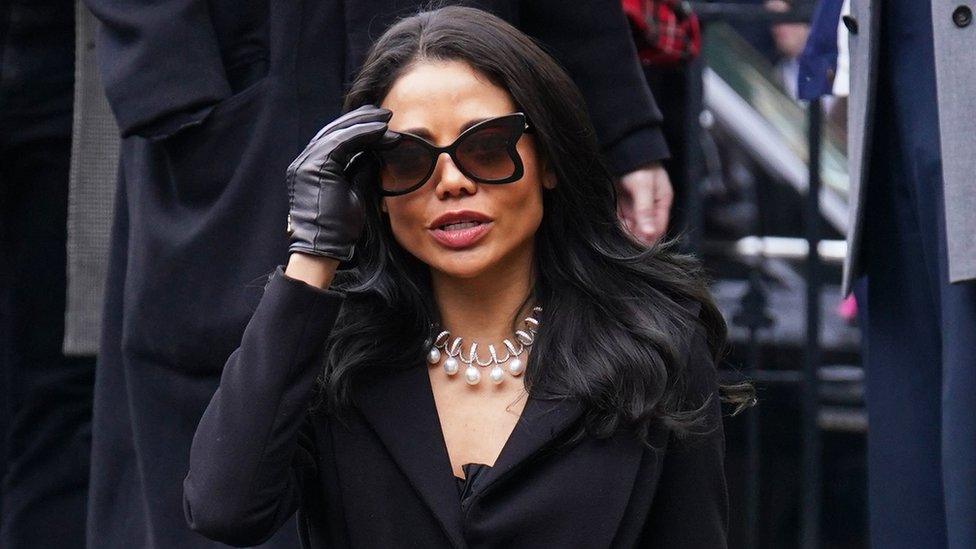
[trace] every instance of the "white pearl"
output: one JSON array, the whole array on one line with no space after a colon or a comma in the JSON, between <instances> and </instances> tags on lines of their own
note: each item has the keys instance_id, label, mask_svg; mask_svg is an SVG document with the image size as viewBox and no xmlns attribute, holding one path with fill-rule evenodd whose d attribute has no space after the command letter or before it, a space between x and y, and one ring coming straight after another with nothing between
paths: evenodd
<instances>
[{"instance_id":1,"label":"white pearl","mask_svg":"<svg viewBox=\"0 0 976 549\"><path fill-rule=\"evenodd\" d=\"M456 358L452 357L448 357L445 361L443 367L445 371L448 375L455 375L459 370L459 364Z\"/></svg>"},{"instance_id":2,"label":"white pearl","mask_svg":"<svg viewBox=\"0 0 976 549\"><path fill-rule=\"evenodd\" d=\"M469 365L465 371L465 378L466 382L470 385L475 385L479 383L481 376L478 368L473 365Z\"/></svg>"},{"instance_id":3,"label":"white pearl","mask_svg":"<svg viewBox=\"0 0 976 549\"><path fill-rule=\"evenodd\" d=\"M509 373L514 376L518 376L522 374L524 370L524 367L522 362L519 358L515 357L508 361L507 366Z\"/></svg>"},{"instance_id":4,"label":"white pearl","mask_svg":"<svg viewBox=\"0 0 976 549\"><path fill-rule=\"evenodd\" d=\"M495 365L490 371L489 377L494 384L498 384L502 382L504 378L504 373L502 369L499 365Z\"/></svg>"},{"instance_id":5,"label":"white pearl","mask_svg":"<svg viewBox=\"0 0 976 549\"><path fill-rule=\"evenodd\" d=\"M427 358L427 361L431 364L435 364L439 362L440 358L440 351L436 347L432 347L429 351Z\"/></svg>"}]
</instances>

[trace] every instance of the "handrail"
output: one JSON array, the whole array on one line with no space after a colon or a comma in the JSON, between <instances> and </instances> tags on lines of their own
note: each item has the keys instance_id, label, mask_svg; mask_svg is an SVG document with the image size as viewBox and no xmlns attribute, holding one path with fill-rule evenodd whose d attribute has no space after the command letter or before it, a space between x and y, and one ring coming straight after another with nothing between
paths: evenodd
<instances>
[{"instance_id":1,"label":"handrail","mask_svg":"<svg viewBox=\"0 0 976 549\"><path fill-rule=\"evenodd\" d=\"M807 164L788 147L773 127L740 96L714 71L707 67L703 70L704 103L718 123L731 134L764 169L777 178L789 184L804 196L809 186ZM823 217L839 232L846 233L848 224L848 209L846 204L837 194L827 187L823 187L820 192L820 207Z\"/></svg>"},{"instance_id":2,"label":"handrail","mask_svg":"<svg viewBox=\"0 0 976 549\"><path fill-rule=\"evenodd\" d=\"M809 250L808 240L801 238L766 236L746 236L736 241L732 249L736 255L746 258L755 258L759 257L797 261L804 261L808 258ZM843 240L820 240L817 246L818 254L823 262L831 264L842 264L847 252L847 243Z\"/></svg>"}]
</instances>

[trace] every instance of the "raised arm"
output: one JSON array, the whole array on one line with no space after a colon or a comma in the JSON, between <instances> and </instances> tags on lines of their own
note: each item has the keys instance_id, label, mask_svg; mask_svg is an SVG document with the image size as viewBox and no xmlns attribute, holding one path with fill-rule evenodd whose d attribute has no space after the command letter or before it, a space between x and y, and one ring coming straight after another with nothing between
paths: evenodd
<instances>
[{"instance_id":1,"label":"raised arm","mask_svg":"<svg viewBox=\"0 0 976 549\"><path fill-rule=\"evenodd\" d=\"M343 170L356 151L383 137L391 112L366 105L341 117L321 130L288 169L287 182L291 196L288 223L291 232L290 261L284 273L280 268L274 273L237 349L225 365L219 386L200 422L191 447L190 470L184 482L184 513L191 528L213 539L237 545L255 545L270 537L299 506L302 488L314 470L314 448L300 432L323 361L324 345L344 299L338 293L327 290L340 260L351 258L363 225L363 209Z\"/></svg>"},{"instance_id":2,"label":"raised arm","mask_svg":"<svg viewBox=\"0 0 976 549\"><path fill-rule=\"evenodd\" d=\"M297 509L303 484L314 472L312 450L299 434L313 394L317 374L321 371L323 346L344 300L340 293L318 288L289 277L279 267L265 287L265 293L246 329L241 344L225 365L219 387L207 408L195 434L190 455L190 470L184 482L184 511L190 528L210 538L234 545L255 545L269 538ZM311 258L313 262L327 262L315 276L327 286L338 260ZM288 271L294 271L294 261L290 261Z\"/></svg>"}]
</instances>

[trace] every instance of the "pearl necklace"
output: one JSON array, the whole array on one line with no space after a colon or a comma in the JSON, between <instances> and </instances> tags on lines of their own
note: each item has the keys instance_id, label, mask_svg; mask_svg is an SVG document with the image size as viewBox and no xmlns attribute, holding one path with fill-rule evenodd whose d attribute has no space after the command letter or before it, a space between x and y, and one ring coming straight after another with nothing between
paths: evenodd
<instances>
[{"instance_id":1,"label":"pearl necklace","mask_svg":"<svg viewBox=\"0 0 976 549\"><path fill-rule=\"evenodd\" d=\"M442 331L433 339L433 343L428 352L427 360L432 366L440 361L442 350L447 356L442 368L450 376L457 374L460 368L460 361L467 365L464 373L465 381L470 385L477 385L481 379L481 373L477 367L485 368L490 367L489 377L493 383L498 384L504 380L503 364L512 376L520 376L524 371L524 364L519 356L533 344L540 323L532 315L523 320L525 330L516 330L514 336L516 343L507 338L502 341L508 352L505 357L499 358L494 345L487 345L490 357L484 361L478 359L478 342L472 342L466 358L462 352L462 337L457 337L448 345L451 335L449 331ZM537 306L532 309L534 314L542 313L542 308Z\"/></svg>"}]
</instances>

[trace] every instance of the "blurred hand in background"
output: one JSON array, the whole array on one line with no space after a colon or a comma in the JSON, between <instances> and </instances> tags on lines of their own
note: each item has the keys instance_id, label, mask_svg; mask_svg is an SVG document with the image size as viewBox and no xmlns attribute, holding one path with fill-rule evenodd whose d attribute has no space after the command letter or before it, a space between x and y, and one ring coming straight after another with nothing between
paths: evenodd
<instances>
[{"instance_id":1,"label":"blurred hand in background","mask_svg":"<svg viewBox=\"0 0 976 549\"><path fill-rule=\"evenodd\" d=\"M674 194L668 174L660 163L653 163L622 176L617 182L618 200L618 215L623 225L637 241L650 246L662 237L667 230Z\"/></svg>"}]
</instances>

